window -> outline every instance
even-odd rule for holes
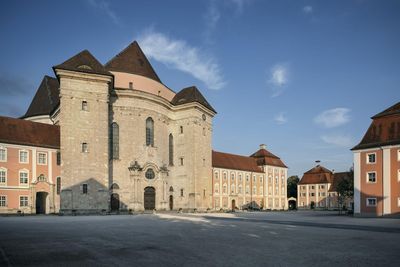
[[[81,144],[82,147],[81,150],[83,153],[88,153],[88,144],[84,142],[84,143]]]
[[[375,198],[367,198],[366,201],[366,205],[370,207],[375,207],[377,203],[377,199]]]
[[[183,134],[183,126],[180,126],[180,134]]]
[[[256,177],[257,176],[253,175],[253,180],[254,184],[256,181]]]
[[[38,162],[36,162],[40,165],[46,165],[47,163],[47,154],[42,152],[39,152],[38,155]]]
[[[256,186],[253,186],[253,194],[257,194],[257,190]]]
[[[282,187],[281,190],[281,195],[284,195],[285,193],[285,187]]]
[[[184,195],[184,189],[181,189],[180,192],[180,196],[183,197]]]
[[[40,174],[37,179],[39,179],[37,180],[43,182],[46,181],[46,177],[42,174]]]
[[[219,185],[217,182],[214,187],[214,192],[217,194],[219,194]]]
[[[22,150],[20,150],[19,153],[19,163],[28,163],[29,161],[28,155],[28,151]]]
[[[19,174],[19,179],[20,177],[19,181],[20,185],[28,185],[28,172],[26,171],[20,171]]]
[[[119,159],[119,127],[118,123],[114,122],[111,125],[111,158],[114,159]]]
[[[224,171],[223,175],[223,179],[226,180],[227,179],[227,175]]]
[[[231,185],[231,194],[235,194],[235,185]]]
[[[242,176],[243,175],[239,174],[239,182],[242,182]]]
[[[235,176],[232,172],[231,176],[231,180],[234,180]]]
[[[184,159],[182,156],[180,159],[180,165],[183,166],[184,164]]]
[[[60,166],[61,164],[61,155],[60,151],[57,151],[56,157],[57,165]]]
[[[242,185],[239,185],[238,188],[238,193],[241,194],[242,194]]]
[[[223,186],[223,194],[226,194],[227,192],[227,186],[225,183]]]
[[[203,157],[203,167],[207,166],[206,165],[206,161]]]
[[[321,196],[325,197],[325,195],[326,195],[324,191],[323,193],[322,191]]]
[[[154,146],[154,122],[152,118],[150,117],[146,119],[146,146]]]
[[[310,196],[313,196],[311,197],[315,196],[315,193],[310,193]]]
[[[82,192],[83,194],[87,194],[88,192],[88,184],[82,184]]]
[[[2,185],[6,184],[7,180],[7,169],[3,168],[0,168],[0,184],[4,184]]]
[[[129,89],[133,89],[133,83],[131,82],[129,82]]]
[[[0,147],[0,161],[2,162],[6,162],[7,160],[7,149],[4,147]]]
[[[172,166],[174,165],[173,161],[174,153],[174,144],[172,132],[169,136],[169,165]]]
[[[203,126],[203,130],[202,133],[203,131],[203,136],[207,135],[206,134],[206,130]]]
[[[367,163],[370,163],[371,164],[376,162],[376,153],[370,153],[368,154],[367,155]]]
[[[246,194],[249,194],[250,193],[250,189],[248,185],[246,187]]]
[[[28,196],[20,196],[20,207],[27,207],[28,205]]]
[[[323,185],[321,185],[320,188],[323,189],[326,187]]]
[[[218,172],[215,172],[215,179],[218,180],[219,179]]]
[[[0,196],[0,207],[6,207],[7,205],[7,197],[5,196]]]
[[[249,182],[249,175],[246,175],[246,182]]]
[[[147,179],[151,179],[150,180],[155,178],[155,174],[153,170],[154,169],[149,168],[149,170],[148,168],[145,174],[145,176]]]
[[[82,101],[82,110],[84,111],[88,111],[88,105],[87,101]]]
[[[57,177],[56,180],[56,191],[57,195],[60,195],[61,189],[61,177]]]
[[[261,176],[260,176],[260,183],[264,182],[263,181],[263,177]]]
[[[376,173],[374,172],[368,172],[367,175],[367,183],[376,183]]]
[[[263,195],[263,187],[260,187],[259,190],[260,195]]]

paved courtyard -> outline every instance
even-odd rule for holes
[[[0,266],[68,266],[72,265],[87,266],[256,266],[400,266],[400,219],[364,218],[356,218],[341,216],[327,212],[271,212],[220,214],[183,214],[169,213],[113,216],[46,216],[0,217]]]

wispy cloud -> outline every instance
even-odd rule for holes
[[[282,94],[286,86],[289,81],[289,69],[287,65],[288,64],[277,64],[271,68],[268,74],[268,83],[270,86],[272,93],[271,97],[276,97]]]
[[[173,39],[161,33],[148,30],[138,38],[138,40],[144,52],[147,56],[164,64],[170,68],[176,69],[189,74],[204,83],[209,89],[222,89],[226,84],[222,76],[220,67],[215,58],[202,52],[198,47],[191,46],[182,40]]]
[[[305,6],[304,5],[303,9],[302,9],[305,14],[312,14],[313,12],[313,7],[309,5]]]
[[[353,145],[354,143],[352,139],[349,135],[335,134],[328,134],[330,135],[325,135],[321,136],[321,139],[326,143],[337,146],[344,147],[349,147]]]
[[[288,120],[284,112],[279,112],[281,113],[276,114],[274,118],[274,120],[277,124],[281,125],[287,123]]]
[[[212,43],[212,39],[211,37],[216,28],[217,24],[220,19],[221,15],[217,5],[217,2],[214,0],[212,0],[208,6],[206,13],[204,14],[205,28],[204,35],[205,39],[208,43]]]
[[[248,0],[228,0],[228,2],[234,6],[237,13],[240,14],[243,12],[244,6],[250,3],[252,1]]]
[[[90,5],[92,7],[98,10],[103,12],[111,19],[114,24],[121,26],[121,20],[111,8],[110,5],[110,3],[105,0],[87,0],[87,1]]]
[[[314,118],[314,122],[317,124],[327,128],[332,128],[340,126],[349,122],[350,120],[350,109],[346,108],[335,108],[328,110],[324,111],[320,114]]]

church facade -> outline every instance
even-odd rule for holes
[[[195,86],[187,87],[176,93],[162,83],[137,43],[133,42],[103,66],[87,49],[53,68],[56,78],[45,76],[27,112],[21,119],[40,124],[48,124],[58,132],[60,165],[54,167],[59,174],[59,179],[48,179],[50,185],[59,189],[59,205],[54,205],[54,212],[68,213],[94,213],[110,211],[173,210],[203,210],[220,208],[213,197],[215,193],[213,175],[219,167],[212,164],[216,160],[212,150],[212,140],[213,118],[217,113]],[[257,163],[262,157],[250,157],[256,167],[257,181],[265,181],[268,169]],[[269,201],[262,197],[269,190],[265,187],[256,190],[259,203]],[[286,203],[286,190],[279,188],[279,203]],[[0,138],[0,142],[4,147],[8,145],[8,140]],[[248,202],[245,197],[240,200],[241,208]],[[237,166],[230,164],[228,170],[237,170]],[[279,186],[285,186],[287,172],[284,180]],[[33,195],[30,201],[33,207],[35,200]],[[275,205],[280,209],[288,205]],[[282,169],[288,170],[283,164]],[[30,210],[35,213],[35,207]]]

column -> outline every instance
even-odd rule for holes
[[[391,178],[390,180],[391,174],[390,166],[391,168],[391,161],[390,148],[384,148],[383,151],[383,203],[383,215],[386,215],[391,213]]]
[[[356,214],[360,214],[361,210],[361,176],[360,161],[361,157],[360,152],[354,152],[353,158],[354,166],[354,213]]]

